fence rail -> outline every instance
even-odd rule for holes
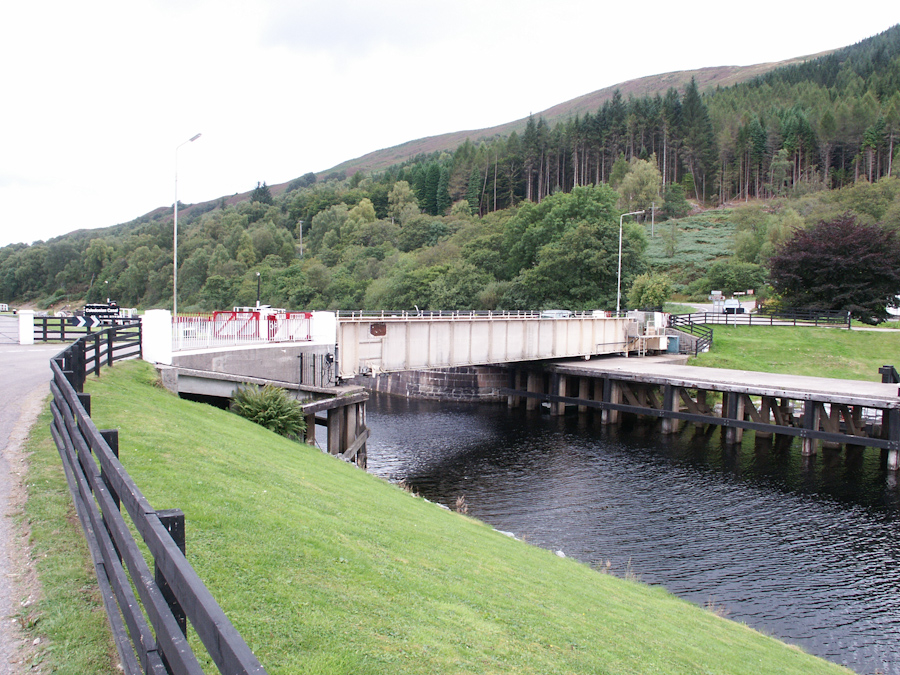
[[[681,314],[676,316],[685,318],[695,324],[789,326],[831,326],[850,327],[850,317],[848,312],[821,312],[798,310],[786,310],[763,313],[742,313],[706,312],[690,314]]]
[[[82,392],[87,372],[99,374],[101,364],[135,356],[133,340],[123,338],[120,332],[134,328],[113,327],[80,339],[51,359],[52,424],[51,432],[62,459],[70,491],[87,540],[122,669],[128,675],[143,673],[178,675],[202,675],[202,669],[186,638],[188,620],[220,673],[265,675],[265,671],[184,556],[184,516],[179,510],[155,511],[118,460],[118,430],[98,430],[90,416],[90,397]],[[152,573],[125,520],[126,513],[155,562]]]
[[[713,343],[713,328],[701,322],[696,322],[692,320],[693,315],[669,315],[669,327],[674,329],[690,337],[690,344],[686,345],[679,344],[679,352],[697,355],[698,353],[709,351]]]
[[[62,317],[36,316],[32,319],[34,323],[34,340],[43,342],[54,341],[65,342],[104,331],[111,326],[124,326],[139,323],[140,319],[119,317],[106,319],[102,325],[92,327],[91,325],[79,326],[72,323],[73,317]]]

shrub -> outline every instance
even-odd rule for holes
[[[250,386],[240,389],[235,393],[231,406],[231,410],[241,416],[283,436],[300,441],[304,436],[306,429],[306,423],[301,404],[290,398],[284,389],[268,384],[263,387]]]

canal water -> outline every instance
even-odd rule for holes
[[[422,496],[455,509],[458,497],[464,497],[469,514],[531,543],[574,557],[592,566],[666,588],[677,595],[861,673],[900,675],[900,489],[881,463],[878,449],[847,453],[823,450],[817,457],[804,461],[797,446],[754,441],[754,433],[746,433],[743,444],[731,450],[722,445],[719,429],[705,434],[690,426],[674,437],[663,437],[652,423],[629,421],[619,427],[600,427],[599,415],[554,417],[495,404],[447,404],[374,395],[368,404],[368,423],[373,435],[368,445],[368,470],[394,482],[404,481]]]

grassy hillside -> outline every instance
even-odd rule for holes
[[[600,89],[534,114],[536,118],[542,118],[552,125],[588,113],[594,113],[619,90],[624,97],[663,94],[671,87],[681,90],[694,78],[701,91],[716,87],[726,87],[750,80],[778,68],[799,63],[822,56],[828,52],[822,54],[800,57],[780,62],[740,66],[719,66],[687,71],[677,71],[644,77]],[[344,162],[321,174],[344,170],[349,176],[358,171],[370,172],[382,170],[420,154],[430,154],[442,151],[452,151],[468,139],[474,142],[495,137],[504,137],[515,131],[520,134],[525,130],[527,117],[490,128],[460,131],[409,141],[400,145],[376,151]],[[284,184],[272,187],[275,193],[285,188]]]
[[[294,444],[221,410],[181,400],[155,386],[155,371],[145,363],[133,362],[116,366],[88,384],[97,426],[120,428],[121,459],[156,508],[180,507],[186,512],[188,557],[270,673],[754,673],[835,673],[848,672],[669,595],[665,590],[622,580],[500,534],[484,524],[422,500],[315,449]]]

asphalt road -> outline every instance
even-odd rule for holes
[[[19,675],[30,671],[23,661],[31,644],[26,644],[18,628],[17,613],[30,601],[34,588],[33,570],[29,567],[26,552],[26,539],[16,523],[15,515],[21,511],[25,499],[24,485],[25,460],[22,446],[49,392],[50,369],[48,360],[63,348],[60,344],[24,346],[0,343],[0,375],[2,379],[0,390],[0,615],[0,675]]]

